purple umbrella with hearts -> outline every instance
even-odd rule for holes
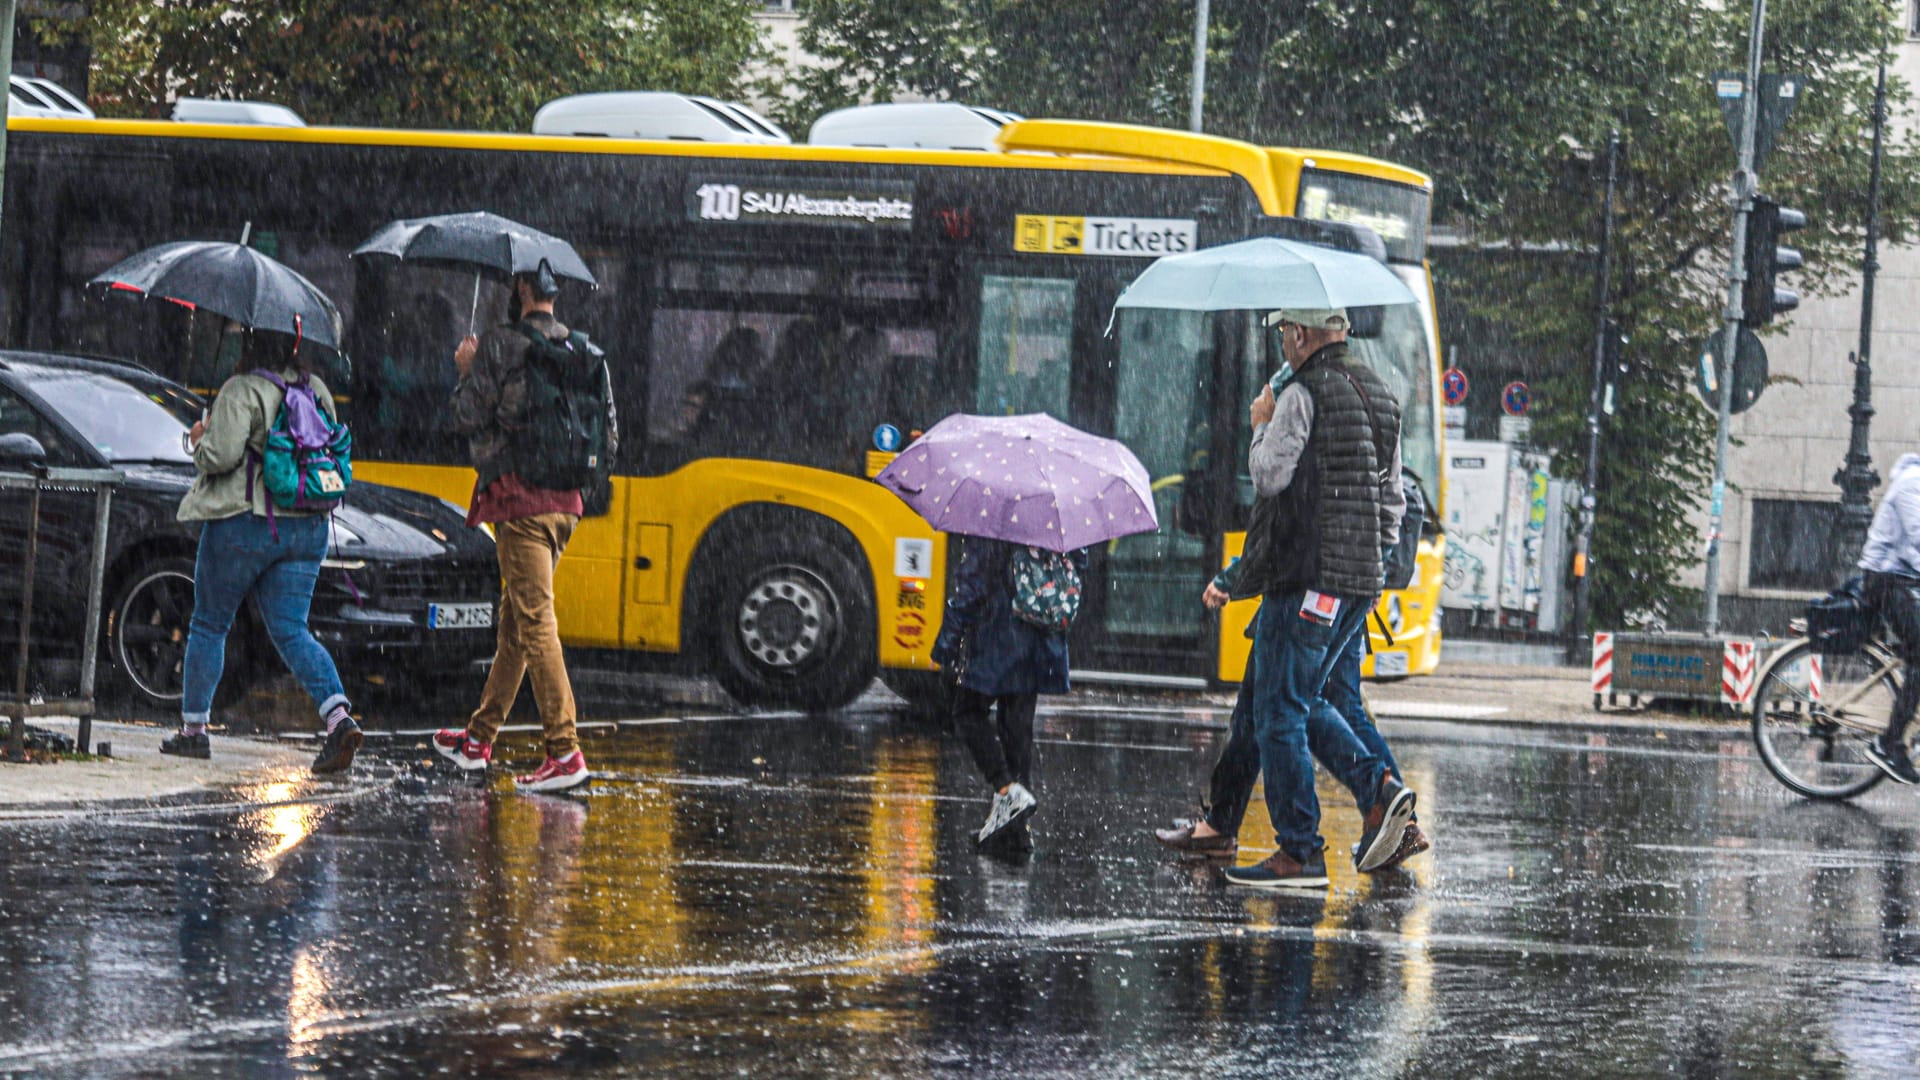
[[[877,475],[876,480],[897,494],[932,525],[942,531],[1003,540],[1065,553],[1127,535],[1158,531],[1148,472],[1121,442],[1092,435],[1042,414],[997,417],[957,414],[938,422]]]

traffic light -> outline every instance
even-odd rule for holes
[[[1743,293],[1743,321],[1749,327],[1763,326],[1771,322],[1775,314],[1797,308],[1800,296],[1795,291],[1777,287],[1776,276],[1780,271],[1800,268],[1803,264],[1802,256],[1796,249],[1779,244],[1782,234],[1806,227],[1808,220],[1803,212],[1783,207],[1769,198],[1755,196],[1747,226],[1745,260],[1747,275]]]

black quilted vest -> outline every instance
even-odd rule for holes
[[[1369,366],[1353,358],[1344,342],[1317,351],[1294,376],[1313,398],[1313,428],[1289,487],[1275,496],[1260,499],[1253,511],[1243,558],[1248,564],[1236,578],[1235,597],[1311,589],[1349,598],[1370,598],[1380,593],[1382,576],[1381,549],[1389,519],[1380,501],[1381,463],[1397,450],[1401,410],[1392,392]]]

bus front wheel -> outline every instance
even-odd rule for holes
[[[791,537],[751,539],[745,548],[727,553],[726,581],[721,585],[714,674],[726,692],[746,705],[833,709],[851,703],[872,683],[877,665],[874,602],[865,572],[837,546],[819,539],[802,540],[796,551]],[[731,571],[735,566],[747,568],[742,575]]]

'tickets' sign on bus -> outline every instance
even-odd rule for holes
[[[696,177],[688,184],[687,205],[689,220],[700,222],[892,227],[910,228],[913,215],[913,185],[907,182],[856,184],[827,187],[801,182],[764,181],[748,182]]]
[[[1176,219],[1031,215],[1015,215],[1014,250],[1029,253],[1155,257],[1192,251],[1197,245],[1197,223],[1190,219]]]

